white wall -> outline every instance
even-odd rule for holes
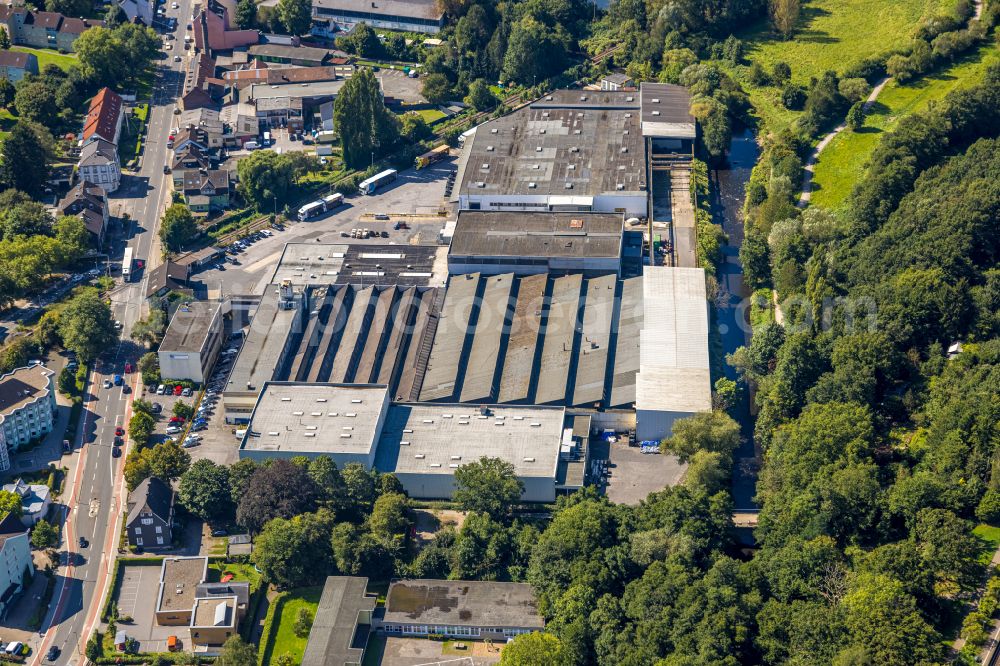
[[[413,473],[402,473],[396,472],[397,477],[410,497],[417,499],[450,499],[456,488],[453,474]],[[528,502],[555,502],[555,478],[529,477],[519,477],[524,484],[525,489],[521,500]]]
[[[650,410],[636,410],[636,440],[661,440],[671,436],[674,422],[679,419],[692,416],[697,412],[673,412]]]
[[[166,379],[184,379],[200,383],[205,382],[200,353],[194,352],[179,352],[159,351],[158,354],[161,376]]]

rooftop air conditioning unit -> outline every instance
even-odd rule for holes
[[[537,187],[537,183],[533,182],[529,182],[528,184],[528,188],[531,189],[536,189]]]

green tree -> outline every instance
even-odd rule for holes
[[[160,382],[158,359],[156,352],[147,352],[140,357],[137,364],[139,370],[142,375],[142,381],[146,384],[152,384]]]
[[[60,393],[61,393],[65,396],[71,396],[75,394],[76,390],[76,382],[75,373],[69,367],[63,367],[59,374],[57,386]]]
[[[163,216],[158,233],[161,241],[166,249],[171,252],[179,252],[196,237],[199,231],[193,216],[186,205],[179,203],[174,203],[166,210]]]
[[[82,363],[88,363],[113,344],[117,336],[111,311],[108,305],[100,299],[95,291],[89,289],[80,292],[69,301],[63,309],[59,321],[59,333],[66,348],[76,352]]]
[[[226,466],[218,465],[207,459],[201,459],[193,463],[180,479],[178,498],[181,504],[191,513],[209,522],[230,517],[233,511],[229,485],[229,472]]]
[[[353,28],[349,34],[337,40],[338,47],[350,53],[366,58],[374,58],[382,55],[382,44],[375,32],[366,22],[360,22]]]
[[[300,586],[329,574],[334,570],[330,534],[334,527],[333,514],[322,509],[315,513],[304,513],[289,519],[275,518],[265,524],[255,540],[255,548],[251,558],[266,580],[280,587],[289,588]]]
[[[104,28],[113,29],[119,25],[128,21],[128,17],[119,4],[112,3],[108,8],[104,16]]]
[[[257,19],[257,8],[255,0],[239,0],[236,9],[236,14],[235,19],[237,26],[243,29],[251,29],[255,27]]]
[[[865,117],[864,110],[864,102],[858,101],[851,106],[846,117],[846,126],[852,131],[857,131],[863,126]]]
[[[410,507],[410,500],[403,494],[390,493],[381,495],[375,502],[371,513],[368,519],[368,527],[372,534],[384,544],[389,551],[394,552],[401,548],[407,531],[412,523],[408,515]]]
[[[4,141],[0,150],[0,167],[4,183],[9,187],[19,190],[33,196],[40,195],[49,172],[47,150],[37,135],[26,122],[18,122]]]
[[[441,104],[450,100],[453,94],[453,89],[452,84],[444,73],[433,72],[425,75],[422,82],[421,93],[429,102],[436,104]]]
[[[16,493],[4,490],[0,490],[0,516],[5,516],[12,513],[16,518],[22,516],[22,504],[20,495]]]
[[[339,515],[348,508],[349,502],[346,485],[342,476],[334,461],[328,456],[317,456],[310,461],[307,471],[316,488],[319,501]]]
[[[307,608],[300,608],[296,618],[293,630],[296,635],[301,638],[307,638],[310,632],[314,619],[313,613]]]
[[[132,85],[142,77],[159,51],[160,41],[155,31],[142,25],[125,22],[112,28],[96,27],[85,31],[74,44],[83,75],[98,86],[121,85]]]
[[[501,658],[499,663],[503,666],[539,666],[543,664],[553,666],[565,665],[571,663],[565,648],[559,638],[548,633],[533,632],[517,636],[504,647],[501,653]]]
[[[255,666],[258,662],[257,651],[255,645],[245,642],[237,633],[224,642],[221,652],[214,662],[218,666]]]
[[[464,101],[478,111],[488,111],[494,109],[499,104],[499,100],[490,88],[487,82],[482,79],[477,79],[470,84],[468,93]]]
[[[64,256],[64,263],[71,263],[84,254],[90,248],[91,238],[82,219],[77,216],[62,216],[55,222],[54,227],[55,236],[61,245]]]
[[[39,123],[47,127],[52,127],[55,123],[59,110],[56,104],[55,93],[54,89],[41,80],[25,80],[17,86],[14,103],[20,118]]]
[[[770,13],[772,21],[776,30],[786,39],[790,38],[794,31],[800,15],[800,4],[799,0],[770,0]]]
[[[307,0],[279,0],[277,7],[278,15],[282,23],[290,34],[298,36],[307,34],[311,26],[312,21],[311,14],[311,3]]]
[[[129,422],[128,433],[131,440],[138,446],[144,446],[155,428],[155,421],[152,415],[147,412],[135,411]]]
[[[0,83],[0,106],[8,110],[14,102],[16,95],[16,87],[7,79],[3,79]]]
[[[370,69],[361,69],[347,81],[335,100],[334,111],[334,126],[341,138],[344,162],[351,168],[359,168],[370,164],[374,157],[382,155],[397,142],[399,134],[398,122],[393,114],[386,109],[379,85]]]
[[[238,162],[239,188],[244,197],[260,211],[277,211],[289,201],[294,192],[297,178],[308,171],[317,169],[315,159],[300,152],[294,152],[279,154],[272,151],[257,151]]]
[[[569,36],[564,31],[555,30],[528,14],[513,25],[503,62],[502,76],[504,80],[527,86],[533,86],[562,71],[567,61]]]
[[[238,523],[253,533],[258,533],[267,522],[275,518],[289,519],[314,509],[316,502],[316,490],[306,470],[286,460],[279,459],[266,466],[258,468],[251,476],[244,492],[239,499],[236,517]]]
[[[740,438],[739,424],[723,412],[706,412],[678,420],[674,423],[672,436],[664,441],[665,447],[686,463],[697,451],[710,451],[717,452],[729,459],[739,444]]]
[[[59,538],[58,530],[50,523],[46,520],[42,519],[37,522],[32,529],[31,538],[32,547],[38,550],[44,550],[55,547],[57,545]]]
[[[194,413],[194,409],[192,405],[179,400],[172,406],[172,415],[186,419],[190,419]]]
[[[154,346],[161,340],[165,332],[167,324],[165,312],[160,307],[155,307],[150,310],[148,315],[134,324],[131,331],[130,335],[133,340],[142,342],[149,346]]]
[[[400,135],[408,142],[415,143],[428,139],[433,136],[433,132],[422,116],[414,112],[409,112],[402,115]]]
[[[6,27],[0,27],[0,49],[6,50],[10,50],[11,46],[11,41],[8,33]]]
[[[35,235],[53,235],[53,219],[43,205],[30,200],[19,202],[4,211],[0,216],[0,239],[11,240],[18,235],[30,236]]]
[[[147,449],[143,449],[143,454],[148,458],[152,475],[168,483],[175,481],[183,475],[190,466],[191,458],[187,451],[174,442],[166,442]]]
[[[453,498],[465,511],[476,511],[485,513],[497,520],[507,520],[514,505],[519,502],[524,489],[523,483],[517,478],[512,464],[499,458],[483,457],[478,461],[460,466],[454,473],[456,488]]]

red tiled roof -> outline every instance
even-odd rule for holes
[[[119,118],[123,110],[123,102],[121,97],[105,86],[92,100],[84,123],[83,138],[86,142],[96,135],[108,141],[114,141]]]

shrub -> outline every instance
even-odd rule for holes
[[[806,99],[806,93],[800,86],[790,83],[786,83],[782,90],[781,97],[782,104],[789,110],[801,110],[804,106]]]

